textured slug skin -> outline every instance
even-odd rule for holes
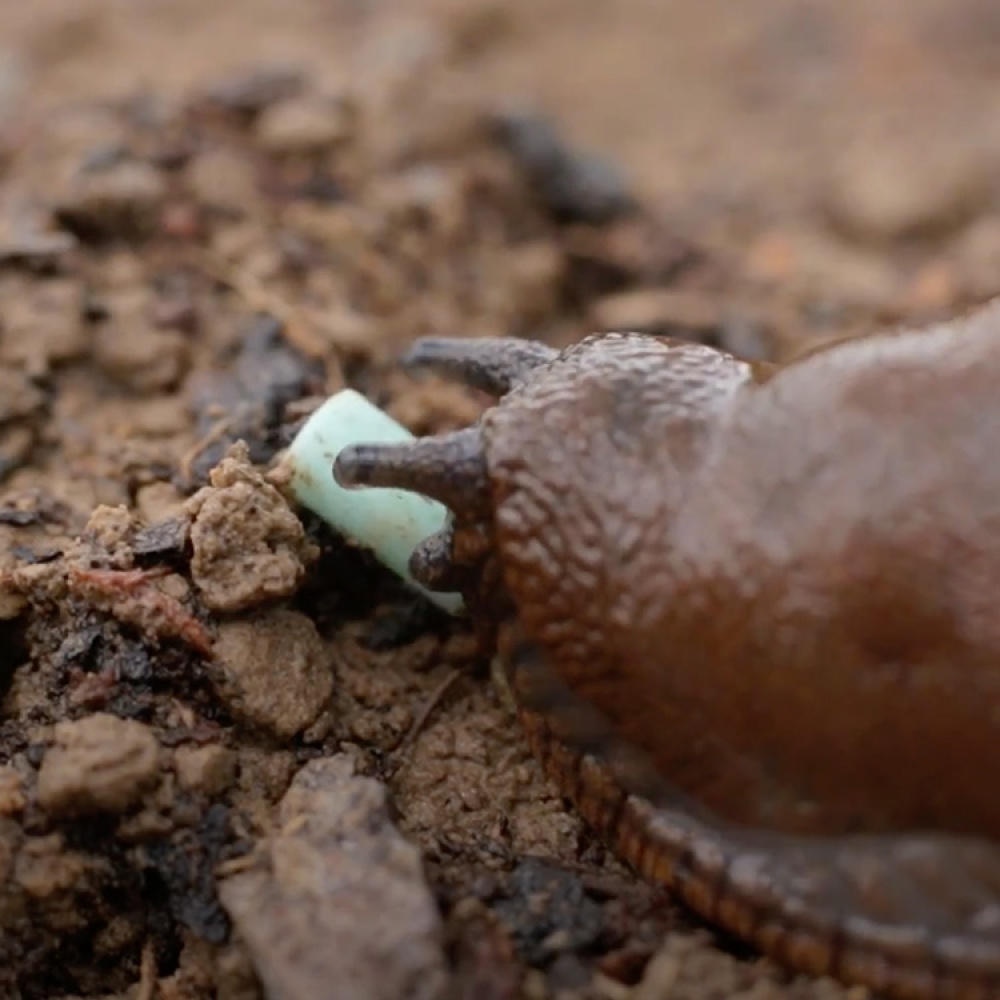
[[[992,305],[971,318],[929,330],[880,335],[817,352],[767,375],[708,347],[629,335],[593,337],[566,353],[487,412],[481,424],[493,497],[498,561],[519,622],[565,687],[601,713],[622,743],[646,751],[659,773],[723,820],[773,831],[833,834],[909,830],[976,834],[1000,840],[1000,610],[1000,314]]]

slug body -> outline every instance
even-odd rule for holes
[[[409,363],[451,373],[499,397],[474,428],[402,445],[358,445],[340,454],[335,472],[342,484],[405,487],[443,501],[453,513],[447,529],[419,546],[410,564],[416,578],[432,588],[461,590],[486,647],[498,647],[534,751],[598,833],[644,876],[663,883],[700,914],[795,969],[834,976],[897,998],[1000,997],[1000,617],[1000,463],[994,457],[1000,437],[1000,306],[992,305],[963,322],[837,344],[779,368],[752,365],[705,346],[630,334],[592,337],[561,353],[521,340],[429,340],[417,344]]]

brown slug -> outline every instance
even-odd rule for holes
[[[340,454],[334,472],[341,485],[399,487],[439,499],[453,512],[445,530],[417,547],[410,565],[416,578],[431,588],[461,591],[485,646],[499,649],[533,750],[595,831],[644,877],[665,885],[697,913],[795,970],[832,976],[894,998],[1000,998],[1000,783],[1000,534],[1000,377],[1000,302],[954,323],[842,342],[779,367],[750,364],[707,346],[628,333],[593,336],[561,352],[522,339],[434,339],[418,342],[407,363],[454,375],[499,397],[474,427],[401,445],[356,445]]]

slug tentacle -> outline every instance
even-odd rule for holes
[[[409,570],[415,580],[426,588],[435,591],[459,590],[467,574],[466,568],[456,565],[452,555],[454,539],[454,526],[450,524],[440,531],[429,536],[416,546],[409,559]]]
[[[466,516],[488,512],[490,499],[484,450],[481,434],[476,426],[447,434],[419,439],[402,444],[356,444],[342,450],[335,461],[333,471],[336,481],[343,487],[371,487],[394,488],[415,492],[439,501],[451,509]]]
[[[410,351],[402,360],[403,368],[410,370],[420,368],[432,370],[459,380],[472,387],[496,396],[502,396],[526,380],[535,369],[554,360],[559,352],[543,344],[515,338],[424,338],[417,341]]]

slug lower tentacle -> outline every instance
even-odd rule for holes
[[[416,490],[446,502],[454,514],[449,529],[413,556],[424,581],[460,586],[487,652],[499,649],[533,751],[588,822],[641,875],[665,884],[699,914],[794,968],[865,985],[896,1000],[1000,997],[1000,726],[1000,465],[993,458],[1000,432],[1000,305],[993,304],[961,322],[839,343],[767,372],[710,347],[629,333],[590,337],[556,355],[518,341],[433,341],[410,354],[502,397],[469,432],[384,450],[356,450],[338,463],[338,479]]]
[[[440,531],[428,537],[415,548],[410,558],[409,569],[415,581],[431,590],[446,591],[453,591],[465,582],[461,567],[456,564],[452,557],[452,548],[454,540],[453,528],[449,525]]]

